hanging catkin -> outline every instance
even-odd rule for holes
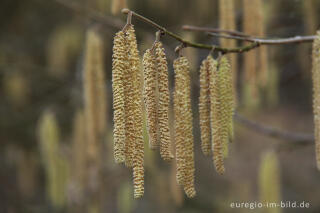
[[[259,196],[259,201],[265,203],[276,203],[281,202],[281,183],[280,176],[281,172],[279,163],[279,159],[274,151],[267,151],[261,156],[261,160],[260,162],[258,178]],[[281,213],[282,211],[280,207],[276,208],[274,208],[269,212],[276,213]]]
[[[223,160],[223,144],[222,133],[221,128],[223,128],[221,110],[222,106],[220,94],[220,89],[219,74],[217,68],[217,61],[214,60],[214,68],[210,74],[210,117],[211,125],[212,133],[211,131],[212,137],[212,146],[213,158],[213,162],[217,171],[219,174],[223,174],[225,170]]]
[[[126,59],[126,67],[124,73],[124,81],[123,79],[125,98],[125,130],[126,128],[125,135],[125,165],[128,167],[133,167],[134,152],[135,136],[136,138],[135,131],[135,117],[134,113],[135,105],[135,77],[135,73],[132,66],[132,56],[130,56],[130,48],[133,48],[129,44],[129,32],[132,33],[131,26],[125,34],[125,41]]]
[[[192,122],[191,99],[190,92],[191,88],[190,87],[189,64],[185,57],[180,57],[174,61],[175,81],[174,105],[175,117],[175,129],[176,151],[177,173],[177,180],[178,184],[183,185],[185,193],[189,197],[194,197],[196,193],[194,186],[194,162],[193,143]]]
[[[114,157],[116,163],[121,163],[125,161],[125,139],[126,141],[125,132],[125,104],[124,81],[124,75],[126,71],[128,57],[126,51],[125,34],[121,31],[116,34],[114,39],[113,54],[112,80],[113,98],[114,122],[114,129],[113,133],[114,137]]]
[[[118,15],[120,13],[122,9],[127,7],[127,1],[125,0],[112,0],[111,5],[111,11],[112,15]]]
[[[84,62],[84,89],[85,109],[85,113],[87,128],[88,150],[89,158],[96,163],[92,163],[96,165],[100,158],[100,154],[101,142],[104,138],[106,129],[106,101],[105,103],[106,96],[106,92],[104,74],[104,66],[103,41],[100,35],[94,30],[90,30],[87,32],[86,47]]]
[[[85,119],[84,114],[82,110],[77,110],[76,114],[75,114],[73,122],[72,143],[72,149],[71,170],[72,180],[77,187],[78,191],[78,192],[82,197],[83,195],[86,184],[87,178],[87,170],[86,166],[87,160],[87,155],[86,151],[87,147],[85,131]]]
[[[171,144],[169,128],[169,105],[170,101],[169,94],[168,69],[168,68],[164,49],[161,42],[155,42],[155,55],[157,67],[158,79],[159,100],[158,107],[158,116],[160,139],[160,151],[161,157],[165,160],[169,160],[173,159],[173,155],[171,152]]]
[[[221,99],[220,103],[221,109],[220,107],[221,113],[221,120],[220,127],[222,140],[224,145],[224,149],[227,149],[229,140],[233,138],[233,124],[232,120],[233,114],[233,106],[234,104],[232,84],[232,73],[230,67],[230,65],[226,56],[224,56],[220,58],[218,71],[220,99]],[[224,153],[226,153],[226,150],[224,150]]]
[[[313,91],[313,104],[314,124],[315,145],[316,157],[317,167],[320,171],[320,31],[317,32],[317,37],[314,41],[313,45],[312,60],[312,71]]]
[[[147,126],[149,137],[149,146],[151,149],[155,149],[158,145],[158,103],[156,91],[157,89],[157,73],[156,60],[154,55],[150,49],[147,49],[143,57],[144,84],[144,93],[143,93],[146,110],[147,118]]]
[[[130,88],[133,92],[133,110],[132,112],[134,120],[134,140],[133,149],[129,151],[131,151],[133,159],[133,172],[134,194],[134,198],[139,198],[143,196],[144,192],[144,151],[143,128],[142,100],[141,74],[139,54],[137,46],[137,42],[134,29],[132,25],[127,29],[127,34],[129,57],[129,71],[131,74],[133,81],[132,89]]]
[[[201,67],[200,68],[200,86],[199,107],[199,118],[201,134],[201,147],[202,151],[205,155],[209,155],[211,152],[210,131],[210,92],[209,88],[210,80],[210,74],[214,68],[214,61],[211,55],[209,55],[202,63]]]

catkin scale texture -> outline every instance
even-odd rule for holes
[[[132,71],[131,63],[132,58],[130,54],[129,48],[131,48],[129,44],[128,37],[129,37],[128,33],[129,32],[125,33],[125,42],[124,47],[126,51],[126,59],[123,84],[124,84],[125,102],[125,130],[126,128],[125,135],[125,165],[128,167],[133,167],[134,150],[135,136],[135,128],[134,105],[135,97],[134,80],[134,74]]]
[[[169,126],[169,106],[170,102],[169,91],[168,72],[168,68],[164,49],[161,42],[155,42],[155,54],[156,62],[158,77],[158,92],[159,96],[158,109],[158,120],[160,137],[160,151],[161,157],[165,160],[169,161],[169,160],[173,159],[173,155],[171,152],[171,144]]]
[[[114,39],[113,54],[112,80],[113,98],[114,122],[114,129],[113,133],[114,137],[114,157],[116,163],[123,163],[125,160],[125,117],[125,104],[124,81],[124,76],[127,66],[126,61],[128,61],[125,46],[125,34],[121,31],[116,34]]]
[[[314,41],[313,45],[312,58],[312,71],[313,91],[313,106],[314,122],[315,142],[316,161],[318,170],[320,170],[320,33],[318,30],[317,34],[317,38]]]
[[[210,92],[209,88],[210,80],[210,73],[212,72],[214,60],[210,54],[202,63],[201,67],[200,68],[200,86],[199,107],[199,116],[201,135],[201,146],[202,152],[206,155],[210,155],[211,151],[210,130]]]
[[[232,123],[233,111],[233,103],[234,103],[233,99],[232,78],[232,74],[228,60],[224,55],[219,61],[218,80],[219,78],[219,90],[221,102],[221,109],[220,107],[221,113],[221,121],[220,123],[221,135],[224,146],[222,147],[226,148],[228,147],[228,143],[230,138],[233,137],[233,127]]]
[[[157,83],[156,60],[150,49],[147,49],[143,57],[143,62],[144,84],[144,89],[143,94],[147,117],[147,126],[149,137],[149,146],[151,149],[155,149],[158,145],[158,103],[156,91],[157,89],[156,87]]]
[[[217,68],[217,61],[214,61],[214,68],[210,74],[210,112],[211,132],[212,136],[211,138],[212,142],[213,162],[217,171],[219,174],[223,174],[225,170],[223,160],[223,147],[222,134],[221,127],[222,129],[221,115],[221,111],[222,105],[220,95],[219,80],[219,76]]]
[[[180,57],[174,61],[175,81],[174,105],[175,119],[175,129],[176,151],[177,173],[177,180],[178,184],[183,185],[185,193],[189,197],[194,197],[196,193],[194,186],[194,162],[193,143],[192,122],[193,118],[192,118],[190,89],[190,84],[189,65],[188,60],[184,57]]]
[[[137,42],[134,29],[132,25],[127,29],[127,35],[129,56],[129,60],[130,66],[129,66],[133,81],[133,84],[131,89],[133,92],[133,109],[132,113],[134,118],[134,137],[133,150],[131,150],[133,159],[133,173],[134,195],[135,198],[139,198],[143,196],[144,192],[144,152],[143,129],[143,124],[142,101],[142,92],[141,81],[142,83],[141,74],[141,68],[138,49],[137,46]]]

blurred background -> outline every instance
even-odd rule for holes
[[[124,166],[115,164],[113,157],[112,86],[111,77],[113,36],[125,23],[126,17],[120,13],[121,8],[127,7],[192,41],[229,47],[241,46],[245,43],[208,37],[205,33],[181,31],[184,24],[242,31],[248,34],[261,37],[288,37],[296,35],[314,35],[319,27],[320,2],[316,0],[205,0],[198,1],[186,0],[45,0],[1,0],[0,7],[0,164],[0,212],[8,213],[25,212],[87,212],[91,213],[108,212],[128,213],[133,212],[248,212],[248,209],[230,209],[230,202],[286,201],[309,202],[311,207],[306,209],[292,208],[256,209],[252,212],[320,212],[320,174],[316,169],[313,141],[307,140],[299,143],[266,135],[235,121],[235,135],[226,160],[226,172],[222,177],[216,173],[210,157],[205,157],[201,152],[198,120],[199,70],[200,63],[208,54],[207,50],[187,48],[182,52],[191,62],[193,116],[194,120],[196,184],[197,196],[189,200],[175,181],[175,163],[163,163],[158,152],[149,150],[147,136],[145,132],[145,196],[138,200],[133,200],[132,172]],[[313,131],[311,65],[311,42],[286,45],[264,46],[247,53],[229,55],[234,75],[237,105],[237,112],[246,119],[281,130],[312,135]],[[141,54],[152,45],[156,29],[138,20],[133,18]],[[174,88],[172,62],[176,56],[173,50],[180,43],[165,35],[162,40],[165,46],[169,64],[170,90]],[[95,69],[95,73],[88,72]]]

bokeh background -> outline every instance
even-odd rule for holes
[[[251,212],[320,212],[320,175],[316,167],[313,141],[295,142],[262,134],[236,121],[234,142],[230,144],[225,173],[222,177],[216,173],[211,159],[201,154],[197,103],[199,94],[198,70],[201,62],[207,55],[209,51],[187,48],[183,52],[191,62],[193,116],[194,120],[196,184],[197,196],[189,200],[175,181],[175,164],[161,161],[158,151],[149,151],[146,133],[145,160],[145,196],[138,200],[133,200],[132,172],[122,165],[115,164],[113,158],[112,86],[111,77],[113,36],[125,23],[126,17],[119,12],[121,7],[127,7],[192,41],[225,46],[240,46],[246,43],[221,40],[209,37],[203,32],[184,32],[181,27],[185,24],[209,27],[235,29],[260,37],[288,37],[296,35],[314,35],[319,27],[320,2],[316,0],[236,0],[230,1],[206,0],[197,1],[187,0],[60,0],[1,0],[0,7],[0,164],[0,212],[8,213],[23,212],[118,212],[122,213],[137,212],[248,212],[249,209],[230,209],[230,202],[287,201],[310,202],[310,209],[256,209]],[[295,44],[263,47],[249,53],[229,55],[236,78],[237,113],[261,124],[296,133],[313,134],[311,63],[311,43]],[[103,128],[97,141],[93,143],[87,133],[88,128],[85,116],[87,108],[85,88],[88,80],[85,75],[88,40],[92,32],[99,39],[96,51],[100,58],[99,64],[104,76],[102,83],[103,90],[98,98],[105,100],[104,106],[96,121],[101,121]],[[138,20],[133,18],[141,54],[152,45],[156,29]],[[162,40],[165,46],[169,64],[170,90],[174,88],[172,62],[175,57],[174,48],[180,43],[165,35]],[[96,144],[96,158],[88,163],[87,150]],[[233,7],[226,7],[231,2]]]

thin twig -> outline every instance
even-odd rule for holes
[[[261,45],[277,45],[294,43],[313,42],[314,38],[315,40],[317,36],[296,36],[287,38],[267,39],[257,38],[249,37],[245,37],[229,35],[214,33],[208,33],[208,35],[216,37],[220,37],[228,39],[242,40],[243,41],[259,43]]]
[[[206,49],[210,50],[214,47],[215,50],[224,54],[227,53],[240,53],[248,51],[259,46],[259,44],[254,42],[254,43],[242,47],[234,48],[224,48],[219,46],[213,45],[203,44],[191,42],[184,39],[180,36],[170,31],[151,20],[137,13],[126,8],[121,11],[125,14],[127,14],[131,11],[133,16],[137,17],[137,18],[146,23],[160,30],[171,37],[182,43],[187,47],[192,47],[202,49]]]
[[[301,143],[309,143],[314,141],[314,137],[313,134],[298,133],[280,130],[275,128],[274,127],[261,124],[254,121],[249,120],[246,118],[236,113],[234,116],[235,121],[236,121],[250,129],[254,130],[254,131],[270,137],[281,139],[294,142]]]
[[[262,38],[251,35],[248,35],[242,32],[234,30],[228,30],[213,28],[205,27],[201,27],[186,25],[182,26],[183,31],[184,30],[193,31],[205,32],[209,35],[216,37],[220,37],[222,38],[239,40],[258,43],[262,45],[274,45],[285,44],[296,43],[309,42],[313,42],[313,41],[316,37],[315,35],[307,36],[297,36],[285,38]]]
[[[202,27],[187,25],[183,25],[182,28],[183,30],[190,31],[206,32],[219,33],[223,33],[236,36],[245,37],[251,37],[251,36],[239,31],[233,30],[218,29],[216,28]]]

